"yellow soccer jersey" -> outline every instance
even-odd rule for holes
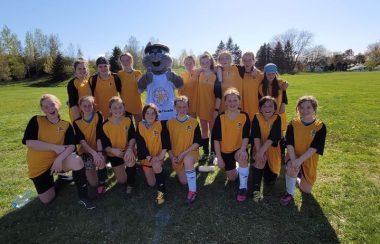
[[[103,131],[101,140],[104,149],[108,147],[123,149],[123,150],[127,148],[129,140],[135,138],[135,129],[132,120],[128,117],[123,117],[121,121],[120,122],[116,124],[111,122],[110,120],[106,120],[103,124]],[[113,155],[109,155],[107,156],[111,156]]]
[[[198,95],[197,114],[200,119],[208,121],[213,121],[213,114],[215,106],[215,102],[216,98],[221,99],[222,96],[221,91],[221,83],[217,79],[216,75],[211,72],[207,74],[202,72],[199,77],[198,91]]]
[[[281,127],[281,119],[279,115],[275,114],[267,121],[260,113],[257,113],[254,118],[252,124],[251,137],[252,139],[256,138],[260,139],[262,145],[268,140],[272,140],[272,144],[266,152],[267,161],[272,172],[278,174],[280,173],[281,165],[281,152],[280,147],[278,143],[282,136]]]
[[[118,96],[118,89],[117,84],[115,80],[115,76],[111,74],[110,74],[106,80],[102,80],[99,76],[96,76],[96,79],[92,79],[91,83],[91,87],[92,86],[96,88],[93,88],[93,96],[95,97],[95,101],[98,112],[99,110],[103,115],[106,120],[108,118],[110,114],[109,107],[109,100],[114,96]],[[96,81],[96,85],[94,84]]]
[[[76,136],[77,142],[77,144],[81,144],[80,143],[80,141],[85,140],[90,147],[94,150],[97,150],[97,140],[100,139],[102,131],[103,118],[100,112],[95,112],[90,122],[86,121],[82,118],[75,120],[73,124]],[[81,155],[86,152],[84,148],[80,145],[79,145],[78,154]]]
[[[170,142],[168,132],[166,126],[163,125],[162,122],[158,121],[155,122],[149,127],[146,126],[146,122],[140,121],[137,127],[136,136],[138,157],[141,162],[141,164],[147,166],[151,166],[151,164],[146,158],[149,156],[158,156],[163,149],[170,149]]]
[[[24,136],[22,141],[25,145],[27,140],[37,140],[48,143],[52,144],[61,145],[75,145],[75,136],[74,131],[72,127],[69,122],[62,120],[55,124],[53,124],[44,116],[34,116],[29,122],[25,131]],[[57,156],[57,155],[53,150],[49,151],[39,151],[28,147],[27,154],[28,174],[29,178],[34,178],[40,175],[45,172],[50,168]]]
[[[309,148],[313,148],[317,150],[310,158],[303,162],[302,167],[304,175],[307,181],[312,185],[316,182],[316,173],[319,155],[323,155],[324,148],[327,130],[323,122],[319,120],[315,120],[312,124],[306,125],[298,118],[291,120],[288,126],[286,133],[286,144],[293,146],[295,151],[296,157],[302,156]]]
[[[230,119],[224,111],[223,113],[216,118],[212,133],[213,140],[220,141],[221,153],[231,153],[241,148],[242,142],[244,138],[249,138],[250,128],[250,123],[249,118],[247,113],[241,112],[237,115],[235,119]]]
[[[244,73],[243,84],[243,91],[242,106],[242,110],[247,113],[248,113],[250,120],[251,121],[252,121],[255,114],[259,112],[259,102],[258,104],[259,99],[258,96],[259,86],[263,78],[263,73],[259,70],[257,70],[255,79],[253,78],[250,72],[248,73]]]
[[[231,66],[227,68],[223,68],[222,93],[223,94],[227,89],[233,87],[235,88],[239,91],[241,99],[243,95],[243,81],[239,73],[239,71],[237,67],[235,66]],[[221,104],[221,111],[223,111],[226,109],[223,101]]]
[[[89,82],[87,79],[83,80],[81,80],[77,78],[72,78],[74,79],[70,80],[67,86],[67,90],[69,103],[70,110],[69,108],[69,113],[71,121],[73,121],[74,116],[71,108],[74,106],[78,106],[79,107],[78,103],[80,98],[84,96],[91,96],[92,94]]]
[[[179,90],[178,89],[178,94],[181,95],[188,97],[190,106],[189,107],[189,112],[192,113],[196,113],[198,101],[198,83],[199,71],[191,71],[193,72],[184,71],[180,76],[182,77],[184,84],[183,88]]]
[[[140,114],[142,111],[142,102],[140,93],[138,91],[137,83],[138,79],[142,76],[141,71],[137,70],[132,71],[134,72],[129,73],[125,71],[122,70],[118,72],[118,75],[121,81],[121,91],[120,96],[124,102],[126,111],[132,114]]]
[[[285,82],[282,80],[277,80],[279,86],[278,95],[277,97],[274,97],[276,101],[277,105],[277,109],[276,111],[281,117],[282,126],[281,127],[284,132],[286,129],[286,114],[284,113],[279,114],[281,104],[283,103],[287,104],[288,101],[287,100],[286,90],[283,90],[282,88],[282,84]],[[265,96],[272,96],[273,98],[272,85],[269,85],[268,88],[268,92],[265,92],[263,89],[263,85],[262,82],[259,86],[259,95],[258,93],[259,99]]]
[[[189,147],[195,143],[201,144],[201,138],[200,129],[197,120],[193,118],[189,117],[186,121],[182,122],[178,121],[175,117],[167,121],[167,128],[169,133],[171,149],[174,156],[178,156],[182,152],[189,148]],[[198,149],[193,150],[198,153]]]

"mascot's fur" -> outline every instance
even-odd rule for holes
[[[169,48],[162,44],[154,44],[148,43],[144,51],[143,65],[148,71],[138,80],[138,88],[141,93],[145,90],[147,90],[146,104],[149,103],[154,103],[159,109],[160,114],[159,116],[159,120],[167,120],[175,116],[174,103],[175,95],[174,90],[183,87],[183,81],[181,77],[172,72],[170,68],[172,63],[172,59],[169,55]]]

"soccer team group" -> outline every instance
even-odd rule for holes
[[[107,169],[105,164],[110,163],[117,182],[124,194],[131,194],[134,189],[137,163],[141,165],[148,185],[157,188],[156,204],[164,204],[166,194],[164,162],[167,153],[179,183],[189,186],[186,201],[191,204],[197,197],[197,188],[195,163],[215,164],[224,171],[229,181],[239,180],[239,188],[236,201],[242,202],[247,199],[247,183],[251,165],[253,182],[253,201],[258,202],[262,199],[261,182],[272,186],[279,175],[286,147],[286,191],[279,201],[283,206],[292,202],[297,183],[301,192],[310,193],[315,182],[319,155],[323,154],[327,128],[316,116],[318,104],[313,96],[300,97],[296,106],[297,116],[287,124],[285,114],[288,82],[279,78],[276,64],[268,63],[261,72],[254,66],[255,60],[252,51],[242,55],[242,65],[233,65],[231,54],[225,51],[220,54],[216,63],[211,55],[206,52],[199,57],[200,68],[195,67],[195,57],[189,56],[184,59],[183,86],[177,90],[174,85],[163,88],[175,90],[176,94],[172,99],[161,93],[155,95],[172,103],[173,117],[160,119],[160,104],[148,103],[143,106],[140,94],[144,91],[138,88],[138,81],[142,74],[133,68],[133,56],[128,53],[122,54],[119,60],[123,69],[116,74],[111,73],[108,60],[102,56],[96,60],[97,74],[89,76],[88,62],[80,58],[74,63],[75,77],[67,84],[71,123],[61,119],[59,112],[61,104],[58,98],[50,93],[41,96],[40,105],[43,115],[37,115],[31,118],[24,133],[23,142],[27,147],[28,176],[33,182],[41,202],[47,204],[54,200],[56,194],[54,178],[55,173],[71,171],[79,196],[79,203],[89,210],[96,207],[89,195],[89,187],[100,195],[106,192]],[[199,158],[199,147],[203,147],[203,155]]]

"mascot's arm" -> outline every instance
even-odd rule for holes
[[[172,82],[177,89],[179,89],[183,88],[184,83],[182,77],[178,75],[169,69],[167,73],[166,72],[167,78],[168,80]]]
[[[138,89],[140,93],[144,92],[144,91],[147,87],[153,80],[153,73],[149,71],[146,72],[146,73],[142,75],[138,81]]]

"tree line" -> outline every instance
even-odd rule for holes
[[[72,65],[75,59],[80,58],[84,56],[80,48],[70,44],[65,52],[62,51],[62,45],[57,34],[46,35],[39,29],[27,32],[23,44],[18,38],[8,27],[4,26],[0,35],[0,81],[18,80],[26,78],[37,78],[42,76],[49,75],[52,82],[60,82],[72,76],[74,72]],[[272,62],[277,64],[281,73],[291,73],[299,71],[345,71],[351,64],[363,64],[370,70],[380,64],[380,41],[369,45],[366,53],[354,55],[352,48],[342,52],[331,53],[322,45],[312,46],[313,34],[307,31],[300,31],[292,29],[284,33],[274,36],[271,42],[262,44],[256,54],[256,66],[261,70],[266,63]],[[110,53],[104,55],[110,60],[111,72],[118,72],[121,68],[118,58],[124,52],[130,52],[133,56],[136,69],[143,69],[142,60],[144,53],[144,48],[135,37],[131,36],[124,47],[115,46]],[[216,59],[221,51],[227,50],[231,53],[235,64],[239,64],[242,54],[240,47],[230,37],[224,43],[221,39],[212,56]],[[180,67],[184,58],[189,55],[195,56],[191,50],[187,52],[184,48],[178,58],[173,56],[173,68]],[[96,70],[94,60],[89,60],[90,70],[93,74]],[[158,43],[159,39],[151,38],[151,43]]]

